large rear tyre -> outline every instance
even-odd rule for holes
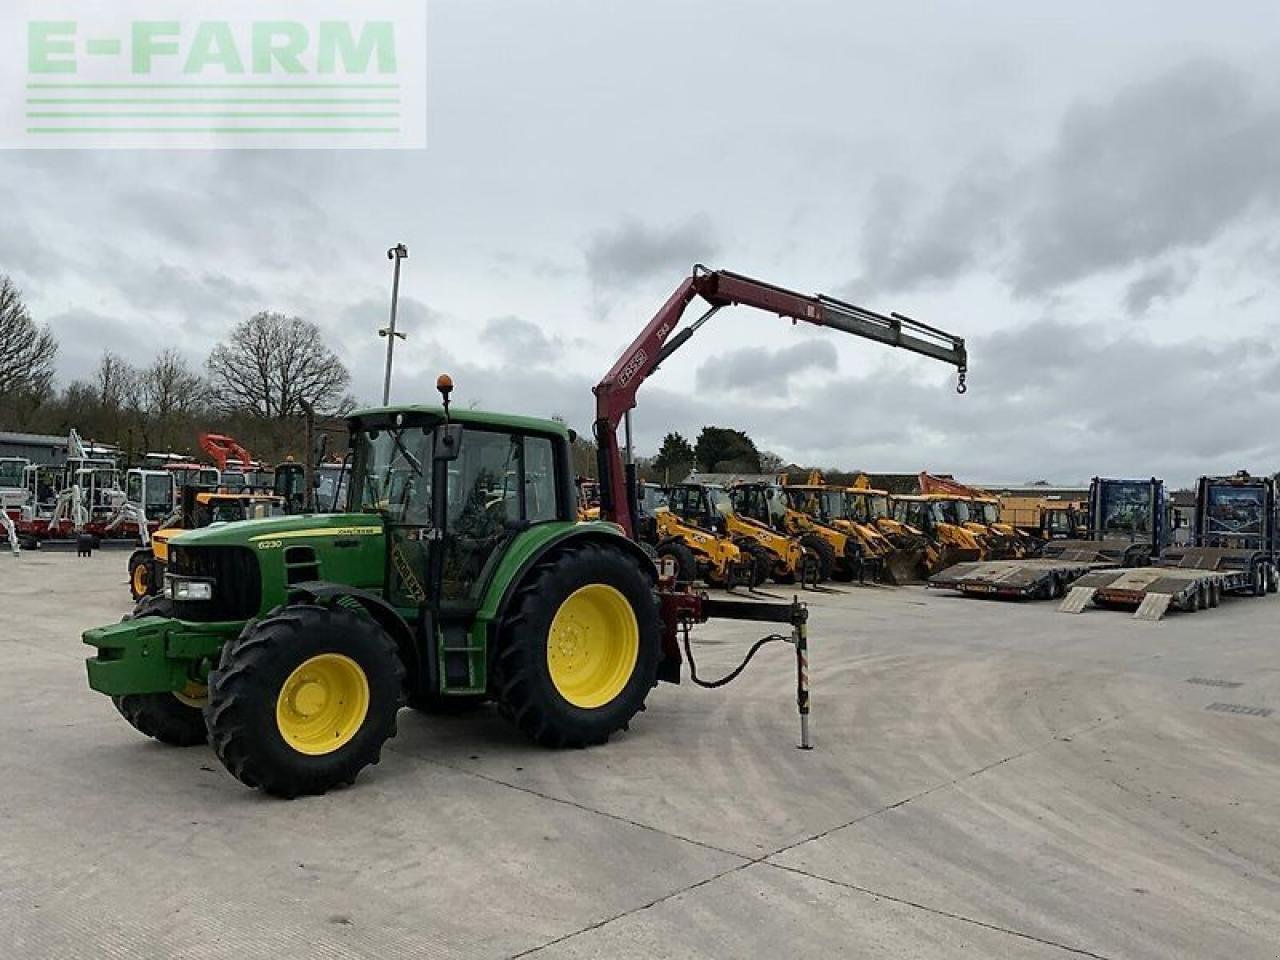
[[[298,604],[280,608],[248,626],[236,640],[224,646],[218,667],[209,676],[209,699],[203,714],[215,752],[229,772],[246,785],[286,799],[305,794],[320,794],[337,785],[353,783],[362,768],[378,762],[383,744],[396,733],[396,714],[401,704],[404,669],[393,641],[376,622],[348,608]]]
[[[597,543],[572,546],[537,565],[523,581],[505,616],[492,678],[501,714],[538,744],[554,747],[580,747],[603,743],[617,730],[626,729],[655,683],[660,654],[661,636],[657,602],[650,577],[635,559],[621,549]]]
[[[202,709],[208,691],[203,685],[192,682],[180,692],[168,692],[119,695],[111,698],[116,709],[129,724],[145,735],[169,746],[187,747],[205,743],[207,738]],[[143,597],[132,613],[122,618],[122,622],[147,616],[171,616],[173,604],[165,597]]]

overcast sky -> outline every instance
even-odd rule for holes
[[[379,397],[390,271],[386,247],[408,244],[394,399],[431,401],[435,373],[452,373],[458,402],[591,423],[593,385],[696,261],[923,319],[969,339],[970,392],[958,398],[950,368],[873,344],[743,311],[723,311],[639,393],[637,449],[651,453],[667,429],[693,436],[704,423],[741,428],[787,459],[848,468],[949,471],[976,481],[1079,480],[1094,474],[1160,475],[1181,483],[1202,472],[1280,469],[1280,353],[1275,349],[1280,202],[1280,5],[1273,2],[892,3],[698,0],[430,0],[429,145],[425,152],[0,152],[0,268],[22,287],[33,313],[61,336],[61,380],[87,375],[105,347],[145,364],[163,346],[178,346],[197,364],[235,322],[262,308],[297,313],[322,325],[351,369],[362,401]]]

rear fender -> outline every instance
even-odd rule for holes
[[[622,550],[637,560],[642,571],[647,571],[656,585],[657,573],[653,560],[636,544],[622,535],[620,529],[613,525],[601,522],[597,524],[578,524],[541,531],[537,525],[524,532],[511,547],[499,570],[490,583],[473,628],[473,642],[482,637],[486,644],[488,664],[490,668],[498,647],[499,629],[518,589],[535,566],[560,551],[580,544],[597,543]],[[680,661],[679,649],[672,636],[670,644],[664,638],[663,659],[673,659],[678,668]]]

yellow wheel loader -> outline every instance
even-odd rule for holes
[[[773,564],[770,557],[752,541],[748,543],[730,533],[728,520],[718,508],[717,488],[693,484],[680,484],[669,490],[666,505],[653,511],[656,553],[659,558],[669,556],[675,561],[679,582],[691,582],[697,578],[717,586],[731,587],[742,585],[754,588],[771,576]]]
[[[671,494],[672,510],[687,517],[704,502],[712,512],[720,530],[740,549],[756,558],[762,568],[767,566],[768,576],[779,583],[788,584],[797,582],[816,566],[816,559],[797,540],[758,521],[739,514],[728,491],[722,485],[689,481],[674,487]],[[689,503],[689,513],[682,505],[683,500]]]
[[[1040,542],[1024,534],[1012,525],[1001,521],[999,499],[981,489],[969,486],[949,478],[935,476],[922,471],[917,478],[921,494],[942,497],[947,505],[946,510],[984,542],[989,559],[1017,559],[1038,553]]]
[[[786,486],[754,480],[732,484],[729,490],[736,512],[796,541],[811,554],[816,565],[816,575],[819,582],[834,579],[849,581],[861,576],[864,559],[860,544],[846,532],[822,522],[795,506]]]
[[[948,507],[954,502],[943,496],[933,495],[906,495],[892,497],[893,519],[898,523],[917,530],[928,539],[930,548],[923,559],[924,572],[930,575],[955,563],[988,559],[986,543],[964,524],[955,510]]]
[[[870,487],[865,476],[859,476],[856,486],[842,490],[845,511],[850,523],[860,530],[865,532],[881,554],[887,552],[885,567],[888,582],[898,584],[926,580],[930,570],[936,567],[938,550],[932,541],[922,530],[896,517],[891,496],[887,491]]]

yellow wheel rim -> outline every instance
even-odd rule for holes
[[[208,698],[208,686],[190,680],[181,691],[174,691],[173,696],[185,705],[199,709],[204,707]]]
[[[296,751],[309,755],[324,755],[340,749],[356,735],[367,714],[370,698],[368,682],[364,671],[354,660],[339,654],[326,653],[310,658],[295,669],[284,682],[277,700],[276,716],[279,732],[286,743]]]
[[[146,594],[148,589],[148,573],[146,564],[142,563],[134,568],[132,580],[133,580],[132,586],[135,594],[140,595]]]
[[[639,653],[639,626],[630,604],[622,593],[607,584],[592,584],[579,589],[564,600],[553,619],[548,636],[547,660],[551,680],[559,693],[572,705],[586,709],[600,707],[614,700],[622,691],[633,674]]]

